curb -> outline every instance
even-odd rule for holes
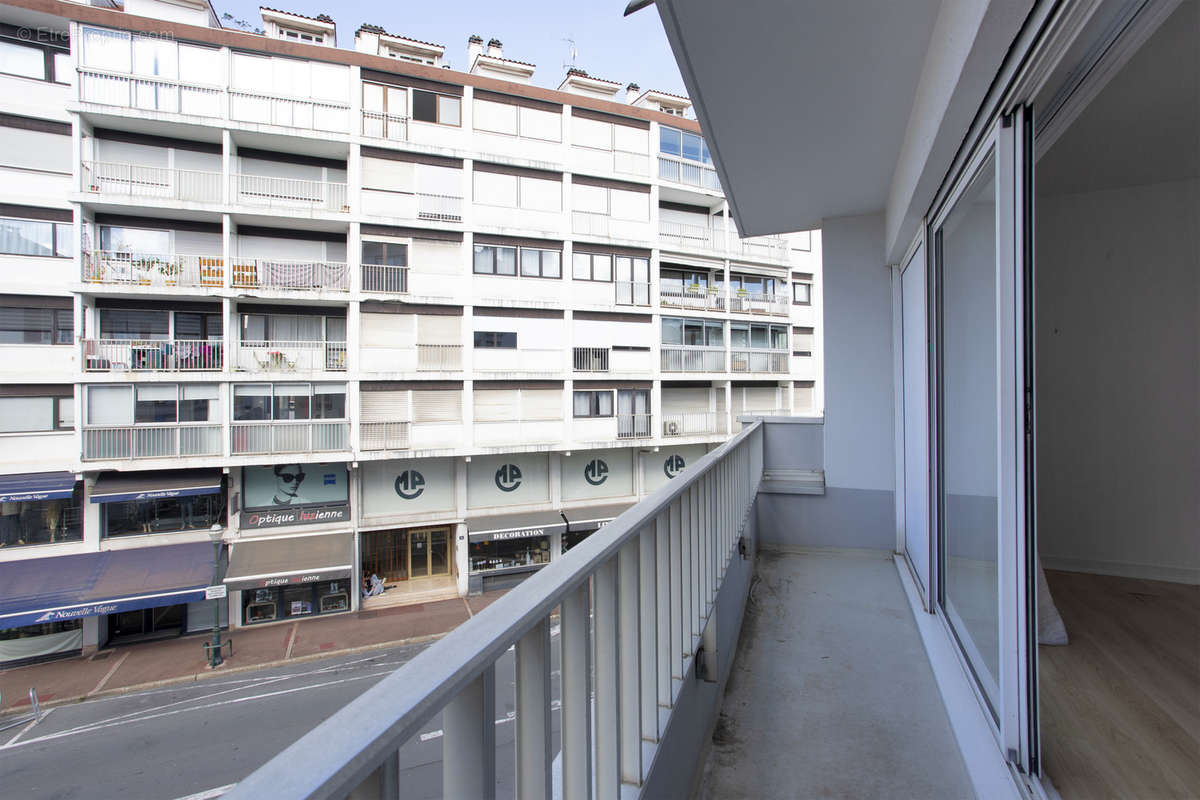
[[[175,677],[114,688],[70,697],[57,698],[39,703],[43,709],[78,703],[93,699],[129,694],[153,689],[199,682],[224,676],[311,662],[342,656],[434,641],[447,635],[449,631],[431,634],[322,652],[292,658],[238,666],[182,675]],[[28,713],[19,707],[13,707],[0,713],[0,720],[14,713]]]

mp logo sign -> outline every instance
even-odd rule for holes
[[[416,470],[405,470],[395,479],[394,488],[397,495],[404,499],[410,500],[415,499],[422,494],[426,483],[422,474]]]
[[[686,466],[684,458],[677,454],[664,459],[664,472],[669,479],[672,479],[682,472]]]
[[[522,478],[522,473],[519,467],[514,464],[504,464],[496,470],[494,481],[498,489],[504,492],[511,492],[516,490],[520,486]]]
[[[593,459],[585,465],[584,472],[584,478],[590,485],[599,486],[605,482],[609,473],[609,468],[605,461],[601,459]]]

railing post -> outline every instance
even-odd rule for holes
[[[641,535],[635,540],[630,540],[620,549],[618,557],[619,656],[620,732],[620,761],[622,782],[640,787],[642,780],[642,767],[641,752],[642,732],[640,719],[641,709],[641,636],[640,632],[641,614],[639,565]]]
[[[520,800],[550,800],[552,793],[551,776],[552,746],[551,737],[550,634],[548,620],[542,620],[518,641],[516,651],[516,768],[517,796]]]
[[[593,574],[595,643],[595,789],[597,798],[604,800],[618,797],[620,780],[620,700],[619,691],[617,558],[611,558]]]
[[[657,552],[656,557],[656,638],[657,706],[669,708],[673,705],[672,668],[673,639],[672,634],[672,558],[669,513],[662,513],[655,519]],[[655,728],[658,732],[656,712]]]
[[[561,605],[560,618],[561,675],[562,715],[561,719],[563,800],[590,800],[592,783],[592,746],[591,703],[589,685],[591,666],[589,633],[590,621],[589,584],[585,581],[581,586],[565,596]]]
[[[640,643],[641,707],[641,738],[646,741],[654,742],[658,740],[658,687],[657,674],[658,618],[656,606],[658,601],[657,584],[659,577],[657,564],[658,548],[657,519],[650,521],[638,536],[639,596]]]
[[[349,794],[347,800],[398,800],[400,795],[399,784],[399,761],[398,752],[390,753],[386,760]]]
[[[443,753],[451,756],[443,759],[443,796],[450,798],[479,798],[483,800],[495,800],[495,681],[494,666],[490,666],[445,707],[443,714]]]

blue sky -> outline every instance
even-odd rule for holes
[[[432,4],[434,14],[412,14],[418,3],[353,0],[274,0],[270,6],[310,16],[326,12],[337,22],[340,47],[352,48],[354,32],[364,22],[380,25],[392,33],[444,45],[448,62],[455,69],[466,69],[466,46],[469,35],[478,33],[485,41],[496,37],[504,43],[504,56],[538,65],[533,83],[554,89],[565,75],[564,64],[569,61],[569,38],[574,40],[577,51],[576,65],[598,77],[682,95],[686,93],[656,10],[649,8],[623,19],[625,0],[510,0],[506,1],[454,0]],[[218,15],[227,13],[260,27],[259,3],[242,0],[212,0]]]

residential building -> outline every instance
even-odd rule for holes
[[[1158,798],[1195,796],[1200,782],[1200,503],[1200,4],[1192,0],[1006,0],[1002,2],[654,2],[696,107],[733,214],[751,234],[820,226],[824,251],[824,419],[760,419],[531,581],[517,588],[362,695],[229,792],[229,799],[255,798],[279,784],[295,797],[395,797],[415,776],[425,725],[442,725],[444,796],[491,796],[496,782],[515,782],[518,797],[715,797]],[[493,698],[512,704],[513,757],[501,768]],[[378,721],[370,731],[355,723],[368,712]]]
[[[121,10],[53,0],[25,0],[0,7],[0,131],[8,190],[0,214],[2,489],[1,582],[16,589],[0,600],[0,662],[39,657],[213,625],[205,588],[220,569],[232,628],[476,592],[513,583],[538,570],[736,432],[743,414],[819,415],[822,406],[820,233],[744,238],[727,207],[698,123],[683,116],[687,98],[631,90],[573,69],[557,91],[531,85],[534,66],[506,57],[501,41],[470,37],[464,71],[449,70],[444,48],[366,24],[356,30],[353,50],[337,48],[334,20],[262,8],[263,34],[221,29],[207,3],[141,0]],[[387,590],[362,601],[360,587],[373,574]]]

